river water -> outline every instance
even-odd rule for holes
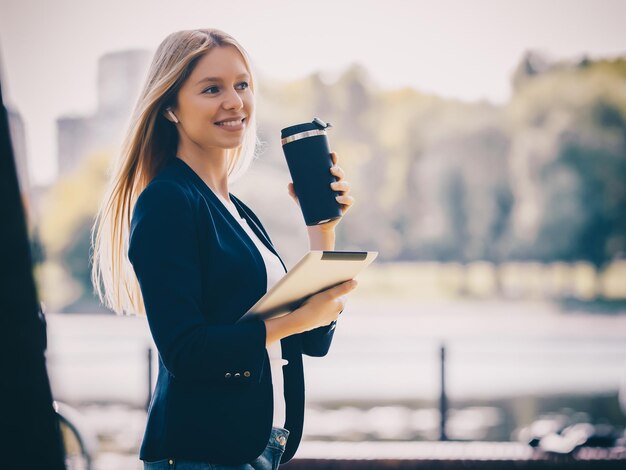
[[[527,394],[578,393],[586,394],[614,392],[626,384],[626,314],[603,315],[598,313],[564,312],[552,303],[477,301],[424,303],[376,300],[355,297],[350,299],[339,321],[331,351],[325,358],[305,358],[308,402],[344,400],[387,401],[414,399],[436,399],[440,389],[440,344],[446,347],[446,390],[451,399],[486,399]],[[120,317],[102,314],[47,314],[49,343],[48,368],[55,397],[68,402],[116,402],[143,407],[148,393],[147,349],[153,346],[146,320],[139,317]]]

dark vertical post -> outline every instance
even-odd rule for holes
[[[152,348],[148,346],[147,355],[147,380],[148,378],[147,385],[148,385],[147,392],[146,410],[148,410],[150,405],[152,394],[153,371],[152,368]]]
[[[50,470],[65,470],[65,450],[58,418],[53,406],[53,401],[45,357],[47,346],[47,323],[39,301],[33,274],[33,265],[28,230],[28,214],[25,209],[34,201],[29,200],[29,187],[20,188],[10,131],[8,112],[5,108],[0,85],[0,222],[0,319],[2,338],[2,380],[0,390],[2,409],[1,420],[5,435],[0,441],[2,448],[1,468],[44,468]]]
[[[447,403],[447,399],[445,387],[445,353],[446,351],[445,344],[442,343],[440,346],[440,382],[441,386],[440,391],[439,407],[440,415],[440,434],[439,441],[447,441],[446,428]]]

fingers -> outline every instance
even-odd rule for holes
[[[335,151],[331,152],[331,158],[333,165],[336,165],[337,163],[337,156]]]
[[[323,322],[317,326],[327,325],[336,320],[344,309],[347,301],[347,294],[354,290],[358,284],[356,280],[352,279],[321,292],[309,298],[300,308],[304,308],[304,305],[311,304],[314,312],[313,316],[318,315],[317,322]]]
[[[344,195],[340,195],[335,198],[340,205],[341,203],[341,208],[342,216],[351,208],[354,203],[355,199],[351,196]]]
[[[336,196],[336,199],[339,203],[350,206],[351,205],[354,203],[354,197],[350,196],[342,195],[338,195],[340,196]]]
[[[347,281],[342,283],[332,288],[327,291],[330,296],[335,299],[347,294],[356,288],[358,282],[354,279]]]
[[[338,166],[336,152],[331,152],[331,157],[333,164],[329,171],[338,179],[336,181],[331,183],[331,189],[340,193],[336,198],[337,202],[342,205],[341,211],[343,216],[351,207],[355,201],[354,197],[348,195],[351,189],[351,185],[349,182],[344,180],[345,174],[344,170]]]
[[[344,178],[345,174],[342,168],[335,164],[330,168],[330,172],[339,179],[339,180]]]
[[[331,188],[335,191],[347,192],[351,189],[351,185],[348,181],[342,180],[340,181],[332,182],[331,184]]]
[[[291,182],[289,183],[288,184],[288,192],[289,194],[295,202],[299,205],[299,201],[297,195],[296,195],[294,186],[292,182]]]

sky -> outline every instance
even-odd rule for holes
[[[375,84],[385,89],[410,86],[422,91],[470,101],[487,100],[496,103],[506,102],[510,94],[510,75],[526,50],[533,49],[555,60],[626,55],[626,0],[319,0],[312,2],[285,0],[240,0],[235,2],[202,0],[0,0],[0,59],[4,100],[22,115],[26,128],[30,176],[33,184],[47,184],[56,178],[56,118],[62,115],[92,114],[96,107],[96,71],[98,57],[108,52],[137,48],[154,50],[168,33],[182,29],[216,27],[233,35],[250,54],[255,69],[266,77],[281,80],[301,78],[315,71],[320,72],[330,82],[352,63],[359,63],[367,69]]]

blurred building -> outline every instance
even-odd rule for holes
[[[21,192],[24,194],[30,192],[31,184],[28,168],[28,161],[26,149],[26,141],[24,121],[19,113],[8,106],[7,109],[11,140],[14,154],[17,173]]]
[[[33,186],[29,172],[29,160],[26,145],[26,134],[24,121],[19,113],[12,108],[7,106],[7,110],[11,139],[20,191],[29,226],[32,227],[35,221],[42,192],[45,188]]]
[[[80,161],[91,153],[107,149],[118,148],[123,137],[123,133],[145,78],[151,57],[150,50],[128,50],[106,54],[99,59],[97,85],[97,108],[94,114],[87,116],[62,116],[57,120],[58,138],[58,160],[59,178],[75,168]]]

